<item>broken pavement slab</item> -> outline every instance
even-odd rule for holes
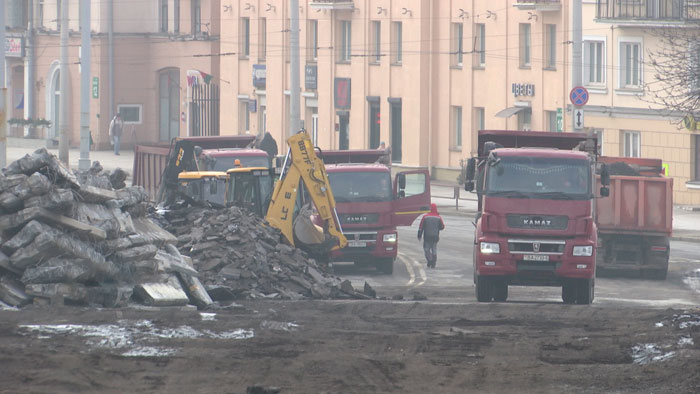
[[[0,300],[11,306],[17,307],[21,307],[30,303],[32,299],[25,291],[25,286],[20,282],[3,276],[0,280]]]
[[[143,283],[136,286],[134,290],[137,295],[143,300],[146,305],[159,306],[179,306],[188,304],[189,299],[178,280],[175,276],[171,276],[167,282],[155,282]]]
[[[65,228],[73,231],[79,234],[88,235],[98,240],[102,240],[106,239],[106,232],[99,228],[82,223],[74,219],[58,214],[49,211],[40,207],[32,207],[21,210],[17,213],[0,217],[0,230],[8,230],[17,228],[32,220],[39,220],[43,222],[61,226]]]
[[[50,284],[29,284],[25,286],[25,291],[28,295],[45,298],[54,299],[58,297],[80,303],[86,303],[88,299],[86,287],[84,285],[75,283],[54,283]]]

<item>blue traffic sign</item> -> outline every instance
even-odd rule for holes
[[[579,86],[580,87],[575,87],[571,90],[570,95],[570,100],[572,104],[578,106],[582,106],[587,103],[589,98],[589,94],[586,88]]]

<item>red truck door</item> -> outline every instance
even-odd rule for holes
[[[431,196],[430,189],[430,178],[427,170],[412,170],[397,173],[394,180],[394,191],[395,199],[393,203],[393,224],[397,226],[410,226],[416,218],[422,214],[430,211]]]

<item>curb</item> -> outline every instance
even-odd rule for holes
[[[677,237],[674,236],[670,237],[670,240],[675,241],[687,242],[696,243],[700,243],[700,238],[696,237],[685,237],[681,236]]]

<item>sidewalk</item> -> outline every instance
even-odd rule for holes
[[[473,215],[477,208],[476,194],[466,191],[456,183],[451,184],[443,182],[431,182],[432,201],[442,210],[465,215]],[[670,239],[674,240],[700,243],[700,211],[694,211],[677,205],[673,210],[673,235]],[[115,156],[112,150],[107,151],[91,151],[89,157],[91,161],[99,161],[103,168],[110,171],[120,168],[130,174],[126,181],[130,185],[134,155],[132,150],[122,150],[119,156]],[[7,146],[7,164],[35,151],[36,147],[27,147]],[[81,151],[77,149],[69,149],[69,160],[71,168],[77,169]],[[455,198],[455,187],[459,188],[459,202]],[[48,151],[58,156],[58,149],[48,149]],[[11,141],[7,141],[9,146]]]

